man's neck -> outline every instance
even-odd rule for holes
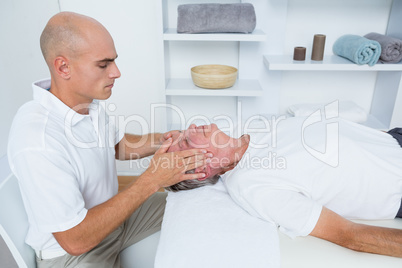
[[[249,145],[250,140],[250,136],[248,134],[244,134],[246,135],[243,135],[239,138],[235,140],[236,144],[231,154],[232,158],[229,165],[223,168],[222,172],[221,174],[225,173],[228,171],[233,169],[240,161],[247,150]]]
[[[92,99],[88,99],[73,95],[72,90],[66,89],[68,88],[61,89],[54,83],[52,83],[49,92],[51,93],[66,105],[72,109],[73,110],[80,114],[86,115],[89,114],[89,107],[91,104],[93,100]]]

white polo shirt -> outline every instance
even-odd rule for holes
[[[33,83],[34,99],[20,107],[14,119],[9,136],[8,153],[10,167],[18,179],[24,203],[29,218],[29,229],[25,242],[37,250],[58,250],[62,249],[53,236],[53,232],[65,231],[79,224],[85,217],[88,209],[106,201],[116,194],[118,190],[118,185],[115,161],[115,146],[125,134],[118,131],[113,120],[109,119],[101,103],[94,101],[90,107],[89,115],[82,115],[75,112],[48,91],[50,87],[50,80],[44,80]]]
[[[289,118],[279,122],[269,133],[251,134],[251,142],[246,152],[235,168],[222,176],[223,181],[235,202],[253,215],[276,224],[280,230],[291,237],[309,235],[315,226],[324,206],[347,218],[354,219],[394,219],[401,204],[402,192],[402,149],[394,138],[389,134],[341,119],[335,119],[328,121],[309,122],[307,118]]]

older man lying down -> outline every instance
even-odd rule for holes
[[[379,254],[402,257],[402,230],[357,224],[347,219],[391,219],[402,216],[401,202],[402,194],[402,149],[395,138],[389,134],[354,123],[338,119],[325,122],[310,122],[308,118],[290,118],[273,123],[269,132],[246,135],[236,138],[230,137],[218,129],[216,125],[200,126],[191,125],[188,129],[174,136],[174,142],[168,151],[176,151],[191,148],[205,148],[215,156],[205,169],[194,172],[203,172],[207,175],[202,179],[185,181],[167,188],[172,191],[184,190],[215,183],[220,175],[230,195],[236,203],[252,215],[276,224],[282,232],[292,237],[312,235],[354,250]]]

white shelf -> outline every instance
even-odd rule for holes
[[[164,40],[175,41],[265,41],[267,37],[265,33],[261,30],[257,29],[253,31],[253,32],[249,34],[239,33],[221,33],[189,34],[181,34],[177,33],[177,28],[167,28],[163,34]]]
[[[198,87],[194,85],[191,79],[170,79],[166,88],[166,95],[169,96],[238,96],[251,97],[262,96],[263,92],[261,86],[257,80],[250,80],[246,79],[242,80],[237,80],[235,84],[232,87],[224,89],[206,89]]]
[[[264,55],[264,62],[269,70],[290,71],[402,71],[402,63],[394,64],[377,64],[371,67],[366,64],[364,65],[358,65],[344,58],[334,55],[324,55],[324,61],[314,61],[307,59],[304,61],[293,61],[293,55]]]

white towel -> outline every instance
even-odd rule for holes
[[[155,268],[223,268],[244,267],[263,268],[280,267],[279,246],[277,228],[272,224],[250,215],[231,200],[221,180],[215,186],[207,186],[192,190],[173,193],[169,192],[155,263]]]
[[[315,114],[316,115],[322,116],[322,118],[330,118],[339,117],[343,119],[358,123],[366,122],[367,118],[367,113],[359,106],[352,101],[339,101],[339,105],[337,105],[338,101],[330,103],[323,103],[301,104],[297,104],[289,106],[288,111],[289,114],[296,117],[299,116],[310,116],[319,110],[322,112]]]

